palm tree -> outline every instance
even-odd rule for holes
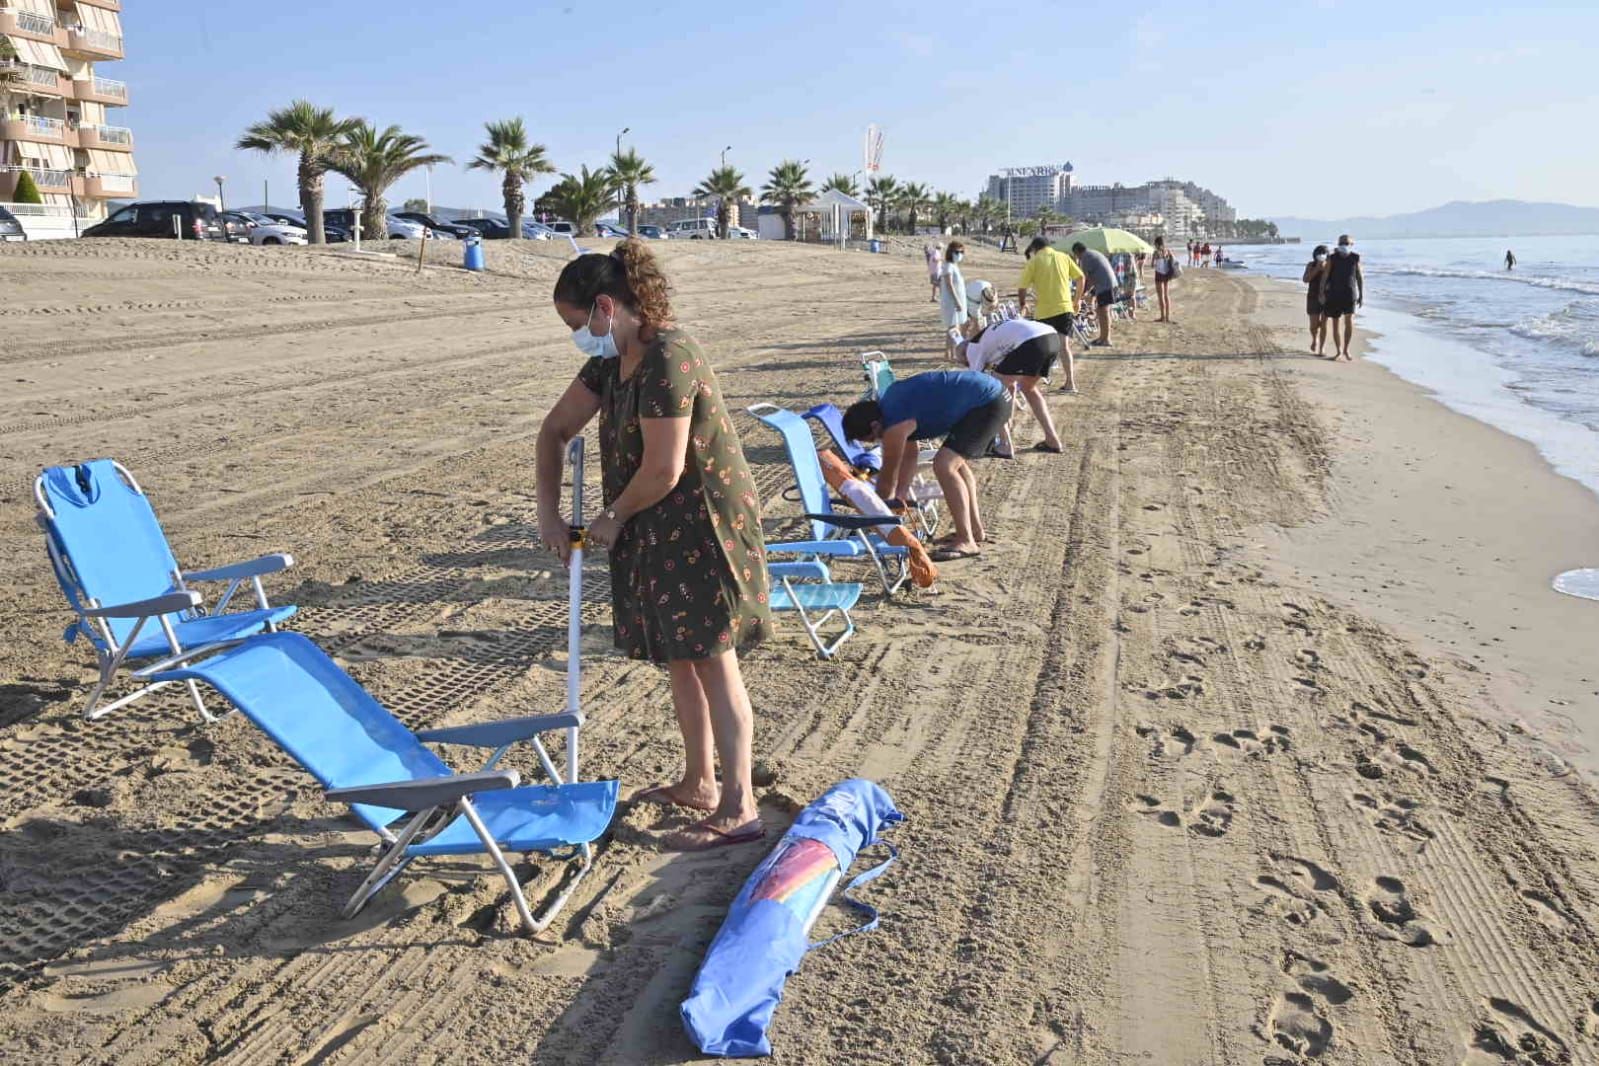
[[[1005,215],[1004,207],[999,201],[985,194],[980,195],[973,209],[973,214],[986,233],[989,229],[996,219]]]
[[[715,198],[718,202],[717,214],[718,234],[721,239],[727,238],[732,203],[752,195],[752,190],[744,184],[744,176],[732,166],[721,166],[714,169],[706,179],[692,191],[694,196]]]
[[[330,167],[354,183],[363,196],[361,227],[375,239],[388,233],[385,193],[398,179],[415,170],[440,163],[454,162],[449,156],[426,152],[428,143],[418,136],[403,133],[396,124],[379,131],[363,119],[347,132],[330,160]]]
[[[899,206],[908,213],[909,232],[914,235],[917,231],[918,213],[926,209],[930,203],[930,189],[922,183],[910,182],[901,187]]]
[[[814,194],[805,166],[797,160],[784,160],[770,171],[768,181],[761,189],[761,201],[779,206],[784,223],[785,240],[795,239],[794,213],[797,206],[810,200]]]
[[[555,167],[547,160],[545,145],[531,143],[523,118],[519,116],[508,120],[492,121],[485,124],[488,140],[479,147],[477,156],[467,163],[467,168],[502,173],[502,195],[510,236],[518,239],[522,234],[522,220],[525,209],[524,185],[537,175],[555,173]]]
[[[344,139],[362,120],[336,118],[332,109],[319,108],[305,100],[296,100],[285,108],[269,112],[268,119],[249,127],[237,141],[235,147],[240,150],[252,150],[270,154],[285,152],[298,152],[297,179],[301,209],[307,224],[309,243],[325,244],[323,217],[324,176]]]
[[[951,219],[958,214],[961,204],[957,197],[947,192],[940,192],[933,197],[932,206],[940,231],[945,231],[949,228]]]
[[[888,231],[888,210],[894,203],[899,193],[898,183],[893,177],[885,175],[871,177],[867,185],[866,196],[869,203],[876,207],[879,213],[878,230],[885,235]]]
[[[1041,205],[1035,213],[1039,233],[1047,235],[1049,228],[1062,218],[1048,205]]]
[[[852,175],[848,175],[841,172],[834,172],[821,187],[820,192],[836,191],[853,198],[859,197],[859,187],[857,181]]]
[[[613,153],[607,172],[613,184],[614,190],[627,212],[628,232],[636,236],[637,215],[639,208],[639,186],[655,183],[656,179],[652,167],[630,147],[626,152]]]
[[[611,173],[604,168],[591,172],[586,165],[581,167],[579,174],[562,173],[561,179],[544,197],[558,215],[572,222],[578,235],[591,234],[596,219],[617,203]]]

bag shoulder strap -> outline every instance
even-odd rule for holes
[[[845,930],[808,946],[807,952],[815,950],[846,936],[875,930],[880,922],[879,911],[874,907],[849,895],[853,890],[878,878],[898,859],[899,851],[895,846],[886,842],[882,842],[890,854],[884,861],[858,875],[847,884],[841,893],[841,899],[866,914],[869,918],[864,924],[852,929]]]

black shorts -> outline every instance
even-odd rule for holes
[[[1038,320],[1041,324],[1051,327],[1061,336],[1070,338],[1075,317],[1072,312],[1066,312],[1061,314]]]
[[[1118,299],[1116,290],[1112,288],[1110,289],[1102,290],[1096,293],[1096,305],[1099,307],[1106,307],[1116,303]]]
[[[1307,315],[1313,317],[1321,316],[1325,313],[1321,299],[1318,293],[1312,291],[1307,293],[1306,306]]]
[[[1047,377],[1052,367],[1061,354],[1063,341],[1059,332],[1034,337],[1018,346],[1000,360],[993,368],[996,373],[1003,375],[1038,377]]]
[[[942,445],[969,459],[982,458],[987,452],[990,444],[1011,417],[1013,406],[1012,398],[1008,392],[986,404],[972,409],[955,424],[945,438]]]
[[[1322,302],[1322,314],[1327,317],[1334,318],[1352,315],[1355,310],[1355,297],[1351,294],[1343,294],[1329,293]]]

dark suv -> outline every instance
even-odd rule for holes
[[[0,243],[12,241],[26,242],[28,238],[26,233],[18,220],[8,211],[4,207],[0,207]]]
[[[221,241],[227,239],[219,213],[213,205],[201,202],[177,201],[151,201],[131,204],[116,211],[104,221],[83,231],[81,237],[135,237]]]

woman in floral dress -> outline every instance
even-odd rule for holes
[[[554,306],[588,360],[543,422],[536,449],[540,537],[565,558],[569,550],[561,504],[562,462],[567,444],[599,413],[605,511],[588,523],[587,542],[609,550],[615,643],[627,656],[666,664],[686,753],[682,780],[645,789],[632,798],[704,810],[709,817],[666,838],[669,849],[696,850],[759,839],[763,834],[751,786],[753,717],[736,650],[761,640],[770,629],[769,596],[757,491],[713,371],[697,342],[673,324],[666,281],[649,249],[639,240],[626,240],[610,254],[586,254],[566,265],[555,286]],[[715,777],[715,755],[721,757],[722,779]]]

